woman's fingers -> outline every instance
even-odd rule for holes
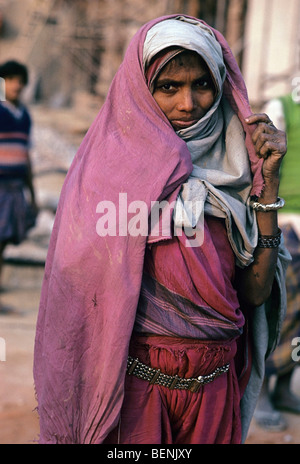
[[[253,124],[264,123],[269,125],[272,126],[273,124],[271,120],[267,114],[263,113],[256,113],[247,117],[245,120],[248,124]]]
[[[286,140],[286,134],[282,131],[278,130],[270,119],[267,115],[263,113],[264,114],[254,114],[247,118],[246,121],[249,124],[256,124],[257,126],[252,136],[252,139],[255,146],[256,151],[259,157],[265,158],[271,154],[275,154],[279,155],[283,157],[286,152],[287,147]]]
[[[253,140],[257,154],[260,157],[265,158],[272,154],[277,154],[283,156],[286,152],[286,143],[285,134],[282,135],[278,133],[272,134],[261,132],[263,133],[258,133],[256,138],[257,139]]]

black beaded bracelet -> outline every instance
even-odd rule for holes
[[[258,240],[257,246],[261,248],[278,248],[280,244],[281,240],[281,231],[280,228],[278,234],[273,236],[259,235]]]

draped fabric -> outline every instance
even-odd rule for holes
[[[287,309],[286,316],[283,323],[281,331],[279,344],[274,352],[267,360],[266,367],[266,373],[268,376],[275,375],[282,375],[292,371],[295,367],[295,358],[292,354],[295,345],[292,345],[293,341],[297,341],[300,336],[300,296],[299,292],[300,270],[300,241],[298,236],[294,229],[292,224],[283,224],[281,227],[285,240],[285,244],[292,256],[292,260],[287,270],[286,275],[287,303]],[[295,347],[295,352],[299,352]]]
[[[147,333],[203,340],[224,340],[235,339],[241,334],[244,323],[244,317],[241,311],[234,284],[235,274],[235,264],[234,255],[227,237],[224,220],[207,216],[205,223],[204,240],[201,247],[186,248],[184,237],[175,237],[146,249],[144,271],[141,291],[134,330],[140,333]]]
[[[193,164],[193,170],[190,177],[183,185],[175,206],[175,226],[182,224],[186,227],[196,227],[204,211],[214,216],[226,218],[227,228],[232,239],[232,246],[236,256],[237,264],[241,267],[249,265],[253,259],[253,252],[257,243],[257,228],[255,214],[249,205],[252,182],[249,159],[245,142],[245,136],[241,123],[228,103],[223,93],[223,87],[226,76],[226,70],[221,47],[210,29],[200,22],[181,17],[156,24],[147,32],[144,48],[144,65],[146,69],[146,76],[150,91],[153,91],[154,81],[160,69],[173,57],[185,49],[196,52],[203,58],[208,68],[215,87],[215,96],[214,103],[204,116],[195,124],[188,128],[176,132],[185,141],[190,152]]]
[[[97,224],[103,203],[115,206],[116,231],[120,232],[119,209],[120,193],[125,194],[129,206],[141,200],[150,212],[152,201],[160,201],[177,191],[193,170],[191,156],[186,144],[175,132],[149,92],[143,69],[143,46],[148,29],[169,17],[163,17],[149,22],[139,30],[130,43],[123,61],[112,83],[106,101],[84,139],[75,157],[63,187],[48,252],[36,331],[34,362],[34,376],[40,420],[40,443],[102,443],[118,422],[123,401],[126,363],[140,293],[147,236],[124,233],[98,235]],[[243,79],[229,47],[220,33],[213,31],[221,46],[227,72],[224,87],[224,95],[242,123],[253,179],[251,194],[259,195],[263,187],[261,164],[257,159],[251,140],[252,130],[243,121],[251,112]]]

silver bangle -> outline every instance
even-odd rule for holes
[[[278,198],[276,203],[266,204],[262,204],[254,200],[250,201],[250,205],[255,211],[266,212],[271,211],[275,211],[284,207],[285,203],[284,199],[283,199],[279,197]]]

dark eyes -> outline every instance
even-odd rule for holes
[[[176,82],[174,82],[170,81],[165,83],[159,84],[156,86],[156,90],[159,90],[167,92],[176,91],[180,86],[181,85]],[[211,88],[212,86],[210,79],[205,78],[201,78],[193,83],[193,87],[196,89],[204,90]]]
[[[158,89],[165,90],[167,91],[172,89],[173,87],[175,90],[176,85],[172,83],[168,83],[164,84],[160,86],[157,87]]]
[[[199,79],[201,80],[197,81],[196,86],[201,87],[210,87],[211,85],[211,83],[209,79]]]

